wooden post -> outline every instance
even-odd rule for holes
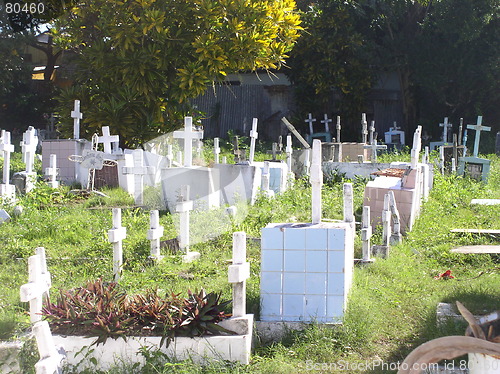
[[[337,116],[336,131],[336,135],[337,139],[335,140],[339,143],[341,143],[341,117],[339,116]],[[341,161],[340,159],[339,161]]]
[[[362,225],[361,231],[362,249],[362,258],[363,262],[372,262],[371,255],[371,243],[372,229],[370,221],[370,206],[363,206]]]
[[[313,139],[313,150],[311,170],[312,198],[312,223],[317,224],[321,222],[322,214],[322,203],[321,192],[323,181],[322,163],[321,150],[321,141],[318,139]]]

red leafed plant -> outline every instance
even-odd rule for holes
[[[118,283],[108,282],[99,279],[93,282],[88,282],[86,286],[60,292],[55,303],[48,301],[42,311],[43,316],[49,323],[54,333],[65,335],[96,336],[97,340],[93,343],[104,343],[107,338],[125,338],[129,336],[162,336],[161,345],[166,341],[167,346],[175,336],[185,336],[189,337],[205,335],[226,334],[234,333],[216,324],[231,315],[224,313],[224,309],[231,301],[220,302],[220,294],[214,293],[206,294],[203,289],[198,293],[194,293],[188,290],[188,298],[182,298],[177,294],[172,294],[167,297],[159,297],[157,290],[148,290],[145,294],[129,295],[119,287]]]

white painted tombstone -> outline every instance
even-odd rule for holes
[[[214,160],[215,164],[219,164],[220,162],[220,151],[221,153],[220,145],[220,141],[218,137],[217,137],[215,138],[214,139]]]
[[[71,113],[71,117],[73,118],[74,122],[73,129],[74,127],[73,134],[73,138],[76,139],[80,139],[80,121],[83,117],[82,113],[80,111],[80,100],[75,100],[74,105],[74,109]]]
[[[112,208],[112,214],[113,228],[108,231],[108,238],[109,242],[113,244],[113,271],[114,281],[117,282],[121,279],[122,268],[123,264],[123,253],[122,242],[126,237],[126,227],[122,227],[121,222],[121,208]]]
[[[332,119],[329,119],[327,114],[324,114],[324,119],[320,121],[320,122],[324,124],[325,128],[325,132],[329,132],[330,131],[329,128],[329,123],[333,122],[332,121]]]
[[[275,197],[274,196],[274,191],[270,189],[270,162],[268,161],[264,161],[264,165],[261,177],[261,190],[264,195],[269,198]]]
[[[378,145],[377,142],[376,138],[373,142],[368,145],[363,146],[364,149],[370,149],[371,151],[371,161],[372,163],[376,163],[377,161],[377,151],[380,150],[384,149],[385,150],[387,149],[387,145]]]
[[[123,167],[122,173],[127,174],[134,174],[134,200],[137,205],[144,205],[144,187],[143,180],[144,176],[153,174],[156,172],[152,166],[145,166],[144,163],[143,149],[137,149],[133,151],[133,157],[134,167]]]
[[[151,241],[151,246],[150,257],[156,260],[160,260],[164,257],[160,253],[160,239],[163,235],[164,231],[164,227],[159,224],[159,210],[150,210],[150,228],[147,233],[147,239]]]
[[[119,136],[117,135],[111,135],[109,126],[104,126],[103,125],[102,130],[103,135],[98,137],[98,144],[103,144],[104,149],[104,153],[109,154],[114,153],[117,151],[113,152],[112,149],[112,144],[119,144]],[[114,148],[116,149],[119,147],[115,146]]]
[[[321,152],[321,141],[317,139],[313,139],[312,156],[311,174],[312,196],[312,223],[317,224],[321,222],[322,212],[322,202],[321,191],[323,183],[322,161]]]
[[[362,124],[362,143],[367,143],[368,130],[368,126],[366,118],[366,113],[362,113],[361,126]]]
[[[394,191],[389,191],[389,207],[391,214],[393,225],[392,230],[389,241],[391,245],[395,244],[399,244],[402,240],[400,215],[398,210],[397,205],[394,194]]]
[[[28,258],[28,270],[29,274],[28,283],[21,286],[20,291],[20,300],[23,302],[29,302],[30,308],[30,319],[32,323],[41,321],[42,317],[41,313],[43,302],[43,296],[48,292],[49,288],[45,277],[42,273],[42,259],[40,255],[35,255]]]
[[[351,226],[353,232],[355,232],[355,227],[354,204],[354,198],[353,187],[352,183],[343,183],[343,221],[347,223]]]
[[[190,251],[190,211],[193,210],[193,202],[190,198],[190,185],[182,185],[180,193],[176,207],[176,212],[179,213],[179,243],[180,249],[186,253],[182,256],[183,262],[187,263],[197,259],[200,257],[200,253]]]
[[[308,117],[305,121],[307,124],[308,122],[309,129],[311,136],[314,133],[313,122],[317,121],[315,120],[317,119],[313,118],[311,113],[308,113]]]
[[[203,139],[203,132],[197,131],[193,131],[192,117],[185,117],[184,122],[184,131],[174,131],[173,137],[184,141],[184,167],[192,167],[192,141],[195,139]]]
[[[336,131],[336,141],[337,143],[341,143],[341,117],[339,116],[337,116]]]
[[[448,143],[448,137],[449,139],[448,133],[448,129],[452,130],[451,129],[453,125],[452,124],[448,122],[448,117],[445,117],[443,123],[440,123],[439,126],[442,127],[443,127],[443,131],[442,140],[444,143]]]
[[[38,138],[36,135],[36,130],[31,126],[29,126],[27,131],[23,135],[23,139],[20,143],[22,152],[22,159],[26,166],[26,171],[29,175],[33,172],[34,160],[38,143]]]
[[[36,374],[47,374],[62,373],[62,362],[65,358],[65,356],[58,353],[47,321],[38,321],[33,327],[33,333],[35,336],[40,359],[35,365]]]
[[[363,206],[362,223],[361,231],[362,249],[362,258],[363,262],[372,262],[371,255],[371,243],[372,229],[370,221],[370,206]]]
[[[57,168],[57,155],[55,154],[51,154],[50,157],[50,165],[49,167],[45,169],[45,175],[49,178],[48,185],[52,188],[57,188],[59,187],[59,183],[57,180],[58,169]]]
[[[404,131],[401,131],[401,128],[397,126],[397,122],[394,122],[394,126],[389,128],[389,131],[385,132],[384,136],[385,138],[385,143],[388,145],[404,145],[405,143],[405,135]]]
[[[257,118],[253,118],[252,126],[252,130],[250,132],[250,145],[249,162],[251,165],[254,161],[255,150],[256,142],[257,137],[258,139],[258,134],[257,130],[258,120]]]
[[[233,244],[232,265],[229,266],[228,273],[228,281],[233,284],[233,304],[232,313],[233,317],[244,317],[246,314],[246,281],[250,276],[250,264],[246,260],[246,232],[233,232]]]
[[[467,125],[467,129],[475,130],[475,138],[473,155],[474,157],[478,157],[479,151],[479,147],[481,131],[487,131],[487,132],[491,131],[491,127],[483,126],[482,125],[482,116],[478,116],[476,125]]]
[[[0,139],[0,152],[3,153],[3,182],[0,186],[0,196],[6,198],[11,199],[15,199],[15,185],[10,184],[10,155],[14,150],[14,145],[10,141],[10,132],[6,131],[2,131],[2,136]]]

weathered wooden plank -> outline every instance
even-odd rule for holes
[[[486,234],[500,234],[500,230],[496,229],[451,229],[450,232],[459,233],[467,233]]]
[[[500,205],[500,199],[472,199],[470,204],[473,205]]]
[[[451,249],[451,252],[456,253],[477,254],[493,254],[500,253],[500,245],[474,245],[470,246],[464,246],[456,248]]]

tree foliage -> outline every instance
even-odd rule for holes
[[[82,0],[66,16],[58,21],[54,37],[58,44],[75,52],[77,66],[74,87],[60,96],[60,117],[68,119],[72,99],[80,99],[82,103],[84,130],[89,135],[104,125],[108,125],[124,139],[127,145],[135,146],[158,135],[172,130],[180,124],[179,119],[189,111],[188,99],[203,93],[212,82],[223,80],[226,74],[240,70],[277,69],[281,67],[301,30],[299,17],[293,0]],[[71,120],[67,121],[65,129],[69,130]]]

